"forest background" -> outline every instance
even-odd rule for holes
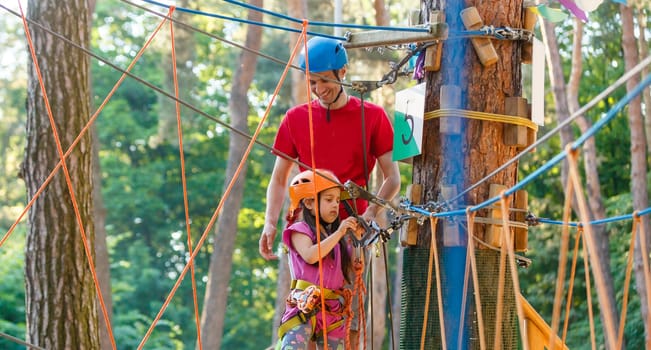
[[[106,237],[111,285],[113,328],[118,349],[136,349],[187,261],[185,221],[173,103],[150,88],[132,79],[126,79],[96,121]],[[233,235],[234,245],[227,295],[216,296],[227,300],[221,345],[223,349],[262,349],[271,343],[277,292],[277,264],[264,261],[258,254],[258,240],[263,222],[265,192],[274,159],[267,148],[255,146],[250,154],[236,232],[212,234],[197,256],[194,271],[201,310],[211,255],[222,235]],[[26,204],[25,183],[18,177],[26,141],[25,132],[28,53],[21,19],[0,9],[0,133],[0,199],[0,232],[7,232]],[[229,152],[230,131],[219,123],[189,109],[182,109],[188,192],[195,241],[207,225],[223,193]],[[207,114],[226,124],[230,123],[229,99],[241,49],[211,37],[178,28],[180,53],[188,55],[186,65],[179,67],[181,94]],[[607,1],[594,11],[585,25],[581,48],[584,59],[578,101],[582,106],[624,73],[621,20],[618,4]],[[117,66],[125,68],[161,19],[124,1],[98,1],[92,20],[92,51]],[[595,136],[599,163],[599,178],[608,217],[632,212],[629,127],[624,113]],[[551,316],[558,261],[560,228],[551,224],[530,228],[528,257],[532,266],[519,270],[523,294],[548,322]],[[0,332],[25,339],[25,219],[0,249]],[[194,348],[197,336],[192,286],[187,276],[148,341],[146,348],[167,349]],[[267,107],[284,66],[261,57],[246,96],[250,108],[248,116],[249,134],[254,130]],[[563,202],[559,168],[528,187],[530,211],[538,217],[561,219]],[[170,91],[170,39],[161,35],[133,68],[133,74]],[[349,50],[355,65],[351,66],[349,80],[376,80],[389,70],[389,62],[398,60],[400,52]],[[608,223],[616,300],[621,301],[631,222]],[[180,21],[235,42],[244,43],[247,26],[238,22],[186,14],[177,14]],[[584,280],[577,278],[568,341],[570,348],[584,348],[589,332]],[[92,103],[94,111],[122,74],[99,61],[91,59]],[[292,83],[284,83],[258,140],[269,146],[285,110],[292,104]],[[260,52],[287,61],[292,44],[285,31],[267,28],[263,30]],[[553,138],[520,161],[520,177],[526,176],[561,150],[559,138]],[[625,332],[629,348],[642,348],[644,328],[640,315],[639,298],[631,296]],[[564,73],[570,74],[574,21],[571,17],[554,26]],[[343,23],[376,24],[378,16],[372,2],[346,1],[344,9]],[[421,3],[412,0],[386,3],[386,15],[392,25],[406,26],[409,9],[417,9]],[[201,10],[246,19],[248,10],[220,1],[201,1]],[[397,84],[382,89],[371,97],[392,113],[393,93],[415,83],[408,78],[401,78]],[[332,22],[332,3],[309,0],[307,6],[309,20]],[[622,87],[585,115],[594,122],[626,92]],[[546,122],[539,135],[554,127],[558,122],[548,81],[547,85]],[[398,276],[400,249],[398,239],[388,241],[390,276]],[[635,26],[646,32],[648,7],[641,4]],[[264,1],[265,8],[284,14],[285,1]],[[402,163],[403,189],[411,180],[411,166]],[[20,349],[24,347],[0,337],[0,349]],[[264,22],[286,25],[283,21],[265,15]],[[391,291],[400,292],[396,281],[392,281]],[[579,264],[577,276],[584,274]],[[600,339],[599,319],[596,328]]]

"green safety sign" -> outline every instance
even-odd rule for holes
[[[424,111],[425,83],[423,83],[396,93],[396,97],[394,121],[393,161],[403,160],[420,154],[422,149],[422,142]]]

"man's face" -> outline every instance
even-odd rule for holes
[[[322,104],[327,105],[333,103],[336,99],[342,87],[337,81],[340,80],[335,75],[333,71],[326,71],[324,72],[319,72],[318,75],[314,74],[310,74],[310,84],[312,93],[317,96]],[[343,69],[339,69],[339,77],[341,78],[346,71]]]

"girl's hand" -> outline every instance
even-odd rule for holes
[[[348,217],[342,221],[340,225],[340,229],[344,230],[344,233],[349,232],[349,231],[354,235],[357,240],[361,239],[364,233],[364,228],[360,225],[359,224],[356,218],[352,217]]]

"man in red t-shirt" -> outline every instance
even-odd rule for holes
[[[317,168],[330,170],[343,182],[351,180],[361,186],[365,186],[369,174],[377,162],[383,175],[383,182],[377,194],[380,199],[391,200],[400,190],[400,176],[397,164],[392,161],[393,130],[386,113],[382,107],[365,101],[363,107],[359,98],[347,94],[340,82],[344,80],[346,72],[347,54],[341,42],[330,38],[314,37],[307,42],[308,53],[307,64],[304,52],[299,58],[299,64],[304,70],[308,65],[310,73],[318,73],[310,76],[311,91],[317,98],[310,102],[291,108],[281,123],[274,144],[274,149],[309,166],[312,165],[312,146],[314,150],[314,163]],[[267,260],[278,258],[273,252],[273,247],[278,221],[287,189],[287,184],[294,162],[279,155],[276,160],[267,190],[265,220],[259,243],[260,254]],[[355,208],[368,221],[373,220],[380,209],[377,205],[358,200]],[[314,141],[310,141],[310,130],[308,110],[308,103],[312,111],[312,126]],[[363,166],[366,159],[367,166]]]

